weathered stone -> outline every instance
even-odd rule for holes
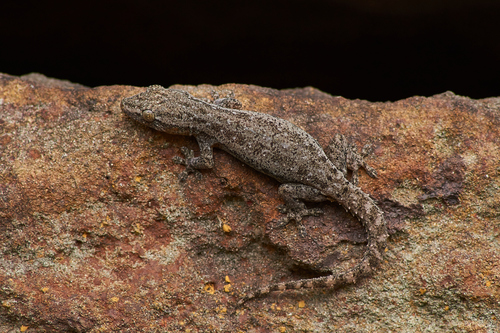
[[[270,227],[280,216],[276,208],[280,203],[276,181],[255,171],[224,152],[215,150],[215,169],[204,171],[201,181],[192,176],[183,184],[177,178],[183,167],[172,162],[182,145],[197,150],[194,138],[167,135],[139,125],[122,114],[119,105],[122,98],[141,92],[143,88],[116,86],[94,88],[31,77],[26,79],[0,74],[0,332],[28,327],[28,332],[63,331],[86,332],[112,331],[273,332],[284,326],[289,331],[334,332],[422,331],[497,332],[500,328],[500,98],[473,100],[449,92],[431,97],[414,97],[392,103],[375,103],[332,96],[312,88],[277,90],[246,85],[200,86],[177,86],[198,97],[210,98],[214,88],[223,95],[231,89],[246,109],[269,113],[297,124],[316,138],[324,148],[337,131],[349,136],[360,147],[369,142],[375,149],[367,161],[378,171],[378,180],[361,173],[360,187],[377,200],[385,213],[391,235],[382,267],[355,285],[339,290],[312,290],[278,293],[251,301],[233,313],[233,307],[246,287],[317,276],[355,264],[364,251],[365,233],[360,223],[335,203],[310,205],[324,209],[324,216],[306,218],[305,223],[309,237],[301,238],[294,223],[278,230]]]

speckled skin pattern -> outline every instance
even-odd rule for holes
[[[213,146],[222,149],[255,169],[268,175],[283,183],[279,188],[279,192],[286,204],[280,211],[287,214],[276,227],[282,226],[292,220],[298,222],[302,235],[306,232],[300,222],[304,216],[321,214],[320,209],[306,209],[303,201],[312,201],[317,202],[329,200],[338,202],[361,221],[367,232],[368,238],[367,248],[361,261],[351,269],[337,274],[315,278],[275,284],[257,290],[249,291],[240,302],[278,290],[309,288],[332,288],[354,283],[361,277],[371,272],[380,263],[387,236],[386,223],[382,212],[373,200],[357,186],[357,174],[359,167],[363,167],[371,177],[376,177],[375,171],[364,162],[361,155],[340,135],[336,135],[325,152],[311,135],[288,121],[267,114],[237,109],[242,105],[234,98],[218,99],[213,103],[198,99],[183,91],[165,88],[156,85],[150,87],[144,92],[122,100],[121,109],[131,118],[154,129],[171,134],[195,136],[200,146],[200,156],[195,157],[192,151],[184,147],[181,149],[186,159],[176,158],[176,162],[186,165],[186,169],[181,175],[181,179],[185,179],[189,173],[213,167]],[[347,169],[353,170],[353,182],[349,182],[345,176]]]

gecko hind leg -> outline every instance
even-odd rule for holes
[[[320,191],[312,187],[306,185],[293,183],[287,183],[281,185],[278,190],[279,195],[285,200],[285,204],[277,208],[282,213],[287,215],[278,221],[276,225],[273,226],[273,229],[283,227],[293,220],[297,223],[301,236],[306,237],[307,233],[302,221],[303,217],[312,215],[313,216],[318,216],[324,213],[321,208],[308,209],[305,205],[303,201],[316,202],[321,202],[329,200],[325,196],[320,193]]]
[[[352,170],[352,175],[351,182],[357,187],[359,180],[359,169],[363,167],[368,175],[373,178],[377,178],[377,174],[375,169],[368,165],[364,159],[367,156],[371,153],[371,146],[368,144],[363,147],[361,154],[358,151],[357,146],[341,134],[336,134],[329,144],[327,148],[324,150],[328,157],[341,172],[347,177],[347,170]]]
[[[219,93],[217,91],[213,90],[212,91],[212,95],[213,101],[212,103],[224,108],[235,109],[239,110],[242,108],[242,104],[239,100],[234,97],[234,92],[230,90],[228,92],[226,97],[222,98],[221,98]]]

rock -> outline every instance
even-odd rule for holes
[[[246,85],[200,86],[177,86],[199,97],[210,98],[213,89],[223,95],[232,90],[245,109],[269,113],[297,124],[326,146],[336,132],[347,134],[360,148],[368,142],[374,147],[368,163],[379,172],[376,180],[361,172],[360,187],[375,198],[384,210],[391,235],[382,267],[360,283],[338,290],[307,290],[288,292],[250,301],[240,308],[233,307],[246,287],[323,275],[354,265],[363,254],[366,236],[360,223],[335,203],[316,204],[327,214],[306,219],[307,238],[299,237],[295,223],[280,229],[269,228],[280,216],[276,208],[282,202],[277,194],[278,182],[248,167],[219,149],[215,151],[215,169],[202,171],[202,180],[191,177],[183,184],[177,178],[183,167],[172,162],[182,146],[199,149],[194,138],[168,135],[137,124],[120,112],[120,99],[141,92],[144,88],[113,86],[90,88],[71,83],[0,75],[0,331],[25,329],[34,332],[70,331],[77,332],[117,331],[128,332],[175,331],[198,332],[279,331],[335,332],[420,331],[494,332],[500,330],[500,98],[474,100],[448,92],[430,97],[414,97],[392,103],[374,103],[331,96],[313,88],[278,90]]]
[[[31,73],[20,76],[21,79],[32,82],[49,87],[72,88],[86,88],[86,86],[76,83],[71,82],[67,80],[63,80],[59,79],[51,78],[39,73]]]

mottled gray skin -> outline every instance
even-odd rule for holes
[[[144,92],[122,100],[121,109],[131,118],[156,130],[172,134],[195,136],[200,146],[200,156],[194,157],[194,153],[183,146],[182,150],[186,159],[176,158],[176,162],[186,165],[186,169],[181,175],[181,179],[185,179],[189,173],[202,169],[212,168],[214,164],[212,147],[217,147],[229,153],[253,168],[266,174],[283,183],[279,188],[279,193],[285,201],[285,207],[280,210],[288,215],[280,221],[279,227],[293,220],[298,222],[302,235],[306,231],[300,222],[304,216],[321,214],[320,209],[306,209],[303,201],[312,201],[317,202],[329,200],[338,202],[361,221],[368,234],[367,249],[361,261],[352,269],[338,274],[315,278],[275,284],[248,293],[240,302],[278,290],[327,287],[332,288],[356,282],[360,277],[369,273],[380,263],[387,236],[387,231],[383,214],[372,199],[357,186],[357,174],[359,167],[364,167],[370,176],[376,177],[375,171],[364,162],[362,158],[342,136],[336,135],[327,149],[328,156],[312,136],[288,121],[269,115],[257,112],[238,110],[241,104],[235,99],[219,99],[212,103],[198,99],[183,91],[164,88],[160,86],[151,86]],[[345,179],[346,169],[353,170],[353,179],[356,185]]]

